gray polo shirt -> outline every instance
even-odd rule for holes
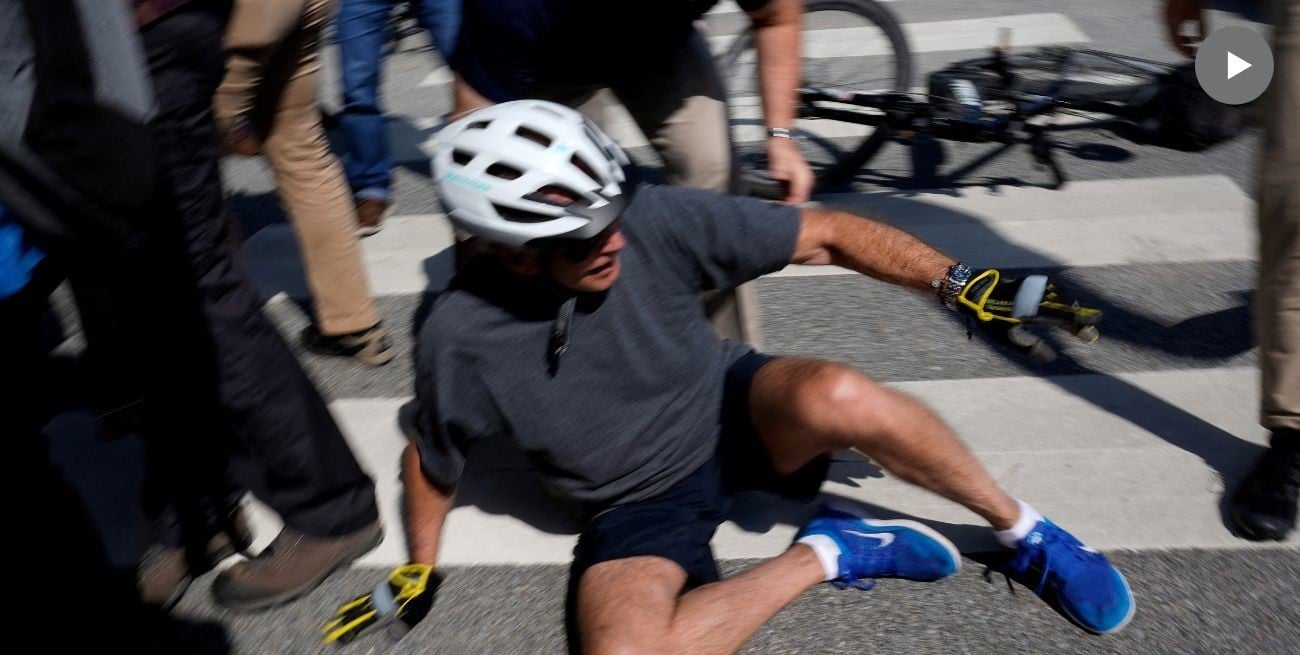
[[[418,445],[425,472],[435,482],[448,487],[459,480],[471,441],[494,436],[511,438],[538,469],[544,484],[559,497],[586,504],[619,504],[649,498],[661,493],[703,464],[715,450],[719,434],[724,375],[729,366],[750,349],[743,343],[719,340],[702,311],[700,290],[733,287],[785,266],[793,255],[801,216],[797,208],[679,187],[644,186],[639,190],[621,218],[627,245],[620,254],[621,275],[606,293],[580,296],[569,332],[569,347],[553,370],[548,361],[551,333],[561,304],[571,295],[547,280],[515,278],[490,259],[481,259],[465,270],[437,300],[419,336],[414,400],[401,410],[402,427]]]

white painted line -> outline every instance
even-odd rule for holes
[[[431,87],[451,83],[453,80],[453,76],[448,66],[440,66],[430,73],[417,84],[418,87]]]
[[[1222,524],[1218,505],[1223,488],[1215,466],[1244,470],[1266,439],[1256,422],[1257,371],[1251,367],[1043,378],[1027,377],[909,382],[890,385],[926,401],[952,425],[1005,489],[1029,502],[1092,545],[1102,548],[1247,548],[1253,545],[1232,536]],[[548,501],[517,452],[489,447],[472,454],[468,473],[444,534],[442,561],[446,564],[564,563],[571,557],[577,524],[563,507]],[[396,412],[405,399],[343,399],[330,405],[360,460],[376,481],[387,537],[361,564],[391,566],[405,561],[400,515],[399,456],[406,440],[396,425]],[[983,526],[979,519],[962,508],[888,476],[879,478],[871,464],[849,452],[838,456],[823,492],[946,523]],[[743,498],[734,521],[721,528],[713,543],[720,558],[766,557],[783,550],[810,509],[754,494]],[[987,532],[977,527],[949,533],[966,550],[992,547]],[[261,507],[254,515],[259,547],[270,541],[279,524]],[[1295,535],[1283,547],[1300,546]]]
[[[1011,30],[1011,42],[1015,48],[1043,45],[1090,42],[1089,37],[1068,17],[1059,13],[1037,13],[957,20],[910,23],[902,24],[912,52],[919,53],[985,49],[997,44],[999,31],[1005,28]],[[892,54],[892,47],[878,28],[866,25],[805,31],[803,49],[805,59],[878,56]],[[715,53],[725,52],[738,35],[722,35],[709,38],[711,50]]]
[[[995,192],[981,186],[955,191],[920,192],[906,197],[894,194],[844,194],[824,197],[821,203],[876,217],[902,228],[957,258],[982,266],[1041,267],[1253,260],[1256,247],[1252,200],[1225,176],[1176,177],[1076,182],[1058,191],[1036,188],[1001,187]],[[441,214],[390,217],[381,232],[360,242],[375,296],[404,295],[442,289],[451,274],[453,236],[450,225]],[[247,241],[251,273],[265,299],[282,292],[297,298],[308,297],[294,234],[287,223],[265,228]],[[851,273],[836,267],[791,266],[771,276],[829,275]]]
[[[451,250],[454,240],[451,225],[442,214],[390,216],[381,232],[361,240],[362,256],[369,278],[372,294],[376,296],[403,295],[444,288],[452,274],[453,255]],[[295,298],[310,298],[295,235],[290,224],[274,224],[263,229],[246,241],[250,273],[263,299],[272,299],[282,294]]]
[[[822,197],[819,204],[840,207],[893,224],[955,257],[984,266],[1021,267],[1079,266],[1210,261],[1254,260],[1256,247],[1252,200],[1224,175],[1074,182],[1059,191],[1026,187],[999,187],[996,192],[979,186],[955,191],[922,192],[908,196],[893,194],[845,194]],[[849,271],[832,267],[791,266],[773,276],[842,274]]]

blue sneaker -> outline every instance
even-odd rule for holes
[[[823,536],[833,541],[839,549],[839,576],[829,582],[842,589],[851,586],[861,589],[870,589],[873,585],[863,579],[896,578],[920,581],[934,581],[954,574],[960,569],[960,555],[955,546],[932,529],[915,521],[903,520],[879,520],[864,518],[825,506],[798,533],[796,541],[811,536]]]
[[[1005,573],[1028,587],[1081,628],[1096,634],[1106,634],[1120,630],[1130,622],[1135,610],[1135,603],[1130,589],[1125,579],[1103,554],[1083,544],[1076,538],[1047,519],[1042,519],[1018,545],[1016,554],[1006,566]]]

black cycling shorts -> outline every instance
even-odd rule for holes
[[[571,575],[575,584],[585,570],[601,562],[638,556],[659,556],[677,563],[688,573],[688,588],[721,579],[709,542],[728,513],[733,495],[743,491],[768,491],[785,497],[810,500],[818,493],[829,466],[829,457],[819,457],[789,476],[777,475],[750,419],[748,403],[749,390],[754,374],[775,357],[750,351],[734,363],[726,373],[721,436],[717,452],[706,463],[658,497],[614,507],[596,515],[581,532]]]

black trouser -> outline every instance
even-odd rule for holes
[[[159,109],[155,124],[162,163],[175,208],[172,234],[179,239],[214,358],[211,369],[219,400],[252,465],[252,474],[239,481],[279,514],[290,528],[313,536],[334,536],[358,530],[378,518],[372,481],[359,466],[323,400],[275,328],[261,311],[261,302],[247,274],[240,241],[225,210],[218,164],[220,153],[210,102],[224,72],[223,32],[227,7],[217,2],[201,2],[147,26],[141,31]],[[168,330],[168,324],[151,326],[150,331]]]

